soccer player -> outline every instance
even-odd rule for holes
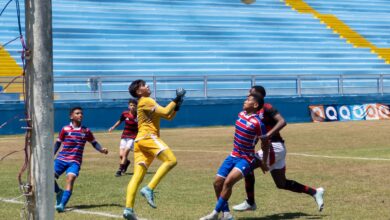
[[[125,126],[122,133],[121,137],[120,146],[120,163],[119,168],[115,175],[117,178],[126,173],[127,169],[130,164],[130,160],[128,160],[128,155],[130,151],[133,151],[134,145],[134,140],[138,132],[137,111],[137,101],[131,98],[128,103],[128,111],[123,111],[119,119],[108,131],[110,132],[118,126],[125,120]]]
[[[317,204],[319,212],[323,210],[324,204],[323,199],[324,189],[321,187],[316,189],[286,178],[286,160],[285,162],[286,154],[286,149],[284,141],[279,132],[282,128],[286,126],[286,122],[278,110],[268,103],[265,103],[262,109],[258,113],[266,127],[267,133],[261,137],[264,140],[271,140],[271,147],[269,151],[269,158],[266,163],[269,168],[272,177],[277,188],[287,190],[298,193],[304,193],[313,197]],[[255,176],[253,172],[245,177],[245,187],[247,195],[247,199],[242,203],[233,207],[233,210],[240,211],[255,210],[257,207],[255,202],[254,193]],[[265,97],[266,92],[263,86],[253,86],[248,93],[255,94]],[[265,162],[260,159],[256,159],[254,166],[259,166]],[[258,151],[258,158],[262,158],[264,151]]]
[[[138,128],[139,130],[135,141],[134,152],[134,173],[128,185],[126,200],[126,206],[124,210],[123,217],[126,219],[137,219],[133,209],[134,207],[135,194],[145,175],[149,166],[156,157],[163,162],[158,169],[149,184],[141,189],[140,193],[146,199],[148,204],[153,208],[157,208],[154,201],[154,190],[162,179],[177,163],[176,157],[168,146],[160,138],[160,119],[163,118],[171,121],[175,116],[181,105],[186,91],[183,89],[176,89],[176,98],[165,107],[160,106],[155,100],[150,97],[151,93],[148,85],[142,80],[134,80],[129,87],[129,92],[133,97],[138,98],[137,114],[138,118]]]
[[[232,193],[232,188],[234,184],[247,175],[252,172],[252,168],[251,164],[255,159],[255,147],[260,137],[266,133],[265,127],[257,113],[262,107],[264,103],[263,98],[255,94],[250,94],[245,101],[243,105],[243,111],[238,114],[238,118],[235,124],[235,131],[233,147],[231,154],[227,157],[218,170],[214,183],[214,189],[218,200],[214,210],[208,215],[199,219],[202,220],[218,220],[218,214],[223,211],[222,220],[234,219],[230,213],[228,203],[228,201]],[[268,152],[269,145],[266,141],[262,141],[262,148],[265,152]],[[265,153],[263,160],[267,163],[268,158],[266,153]],[[264,174],[267,170],[266,166],[262,166]]]
[[[71,123],[63,127],[55,144],[55,154],[63,144],[62,150],[58,154],[54,162],[55,178],[57,179],[66,171],[66,185],[65,190],[60,189],[60,188],[55,180],[56,206],[56,210],[59,212],[63,212],[67,203],[70,199],[75,181],[79,174],[80,167],[81,167],[84,148],[86,141],[90,142],[95,149],[103,154],[107,154],[108,152],[107,148],[102,148],[100,144],[96,141],[93,134],[89,128],[81,125],[83,117],[83,112],[81,107],[75,107],[70,110],[70,117]]]

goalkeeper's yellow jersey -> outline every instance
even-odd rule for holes
[[[165,107],[160,106],[155,100],[149,97],[141,97],[138,102],[137,108],[138,128],[138,132],[136,140],[138,140],[149,137],[152,135],[160,136],[160,119],[162,118],[170,120],[174,118],[176,114],[174,110],[176,104],[175,102],[171,102]]]

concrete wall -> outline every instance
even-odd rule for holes
[[[241,111],[244,98],[240,99],[236,98],[228,99],[186,100],[176,118],[172,122],[162,120],[162,127],[189,127],[204,126],[233,125],[239,111]],[[266,98],[266,102],[269,102],[277,108],[289,123],[296,122],[310,122],[311,120],[308,108],[309,105],[318,104],[352,104],[379,103],[390,104],[390,95],[371,95],[367,96],[358,96],[296,97],[280,98],[274,97]],[[94,131],[106,130],[118,120],[121,112],[127,108],[127,100],[118,100],[116,101],[94,102],[77,102],[55,103],[55,130],[57,133],[62,126],[69,123],[69,108],[76,106],[81,106],[84,110],[84,120],[83,124],[89,127]],[[0,134],[19,134],[25,132],[20,127],[25,125],[17,119],[13,119],[17,116],[23,117],[24,106],[20,103],[4,103],[0,105],[0,125],[9,120],[9,123],[0,128]],[[165,105],[170,100],[158,100],[160,104]]]

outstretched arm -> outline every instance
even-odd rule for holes
[[[171,102],[167,105],[168,106],[163,107],[159,105],[157,105],[155,106],[154,111],[157,115],[164,118],[168,118],[172,113],[173,112],[176,105],[177,104],[173,101]]]
[[[92,141],[91,143],[94,148],[101,153],[108,154],[108,152],[107,148],[102,148],[100,144],[96,141]]]
[[[284,121],[286,120],[280,115],[282,114],[278,113],[273,116],[273,117],[277,122],[274,127],[270,130],[264,135],[260,136],[261,140],[268,140],[272,138],[272,136],[273,136],[286,126],[288,124]]]
[[[161,117],[167,120],[171,120],[174,119],[175,115],[176,117],[176,112],[178,111],[172,111],[171,114],[166,117]]]
[[[55,142],[54,149],[54,155],[56,155],[62,143],[60,140],[58,140]]]
[[[118,120],[113,126],[109,128],[108,132],[110,132],[120,125],[121,121],[122,120]]]
[[[66,131],[65,133],[64,127],[59,133],[59,134],[54,146],[54,155],[56,155],[62,143],[65,139],[65,135]]]
[[[267,132],[267,136],[271,137],[275,134],[277,133],[287,125],[287,122],[286,124],[285,120],[280,113],[277,114],[273,116],[275,117],[273,117],[277,122],[275,126],[269,131]]]
[[[162,107],[157,104],[154,108],[153,111],[159,116],[166,119],[170,120],[174,118],[175,114],[175,112],[179,110],[180,109],[178,109],[183,101],[183,99],[186,93],[186,90],[182,88],[178,88],[177,90],[176,88],[176,96],[166,107]]]

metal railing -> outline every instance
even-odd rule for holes
[[[192,76],[121,76],[59,77],[54,78],[54,94],[56,100],[106,100],[125,99],[129,98],[128,87],[131,82],[136,79],[143,79],[149,84],[154,98],[169,98],[174,96],[175,89],[179,87],[186,88],[188,97],[197,98],[217,98],[245,96],[252,85],[263,85],[267,91],[267,96],[301,96],[332,95],[383,94],[390,93],[390,74],[383,74],[371,75],[365,75],[214,75]],[[0,85],[6,84],[10,77],[0,77]]]

